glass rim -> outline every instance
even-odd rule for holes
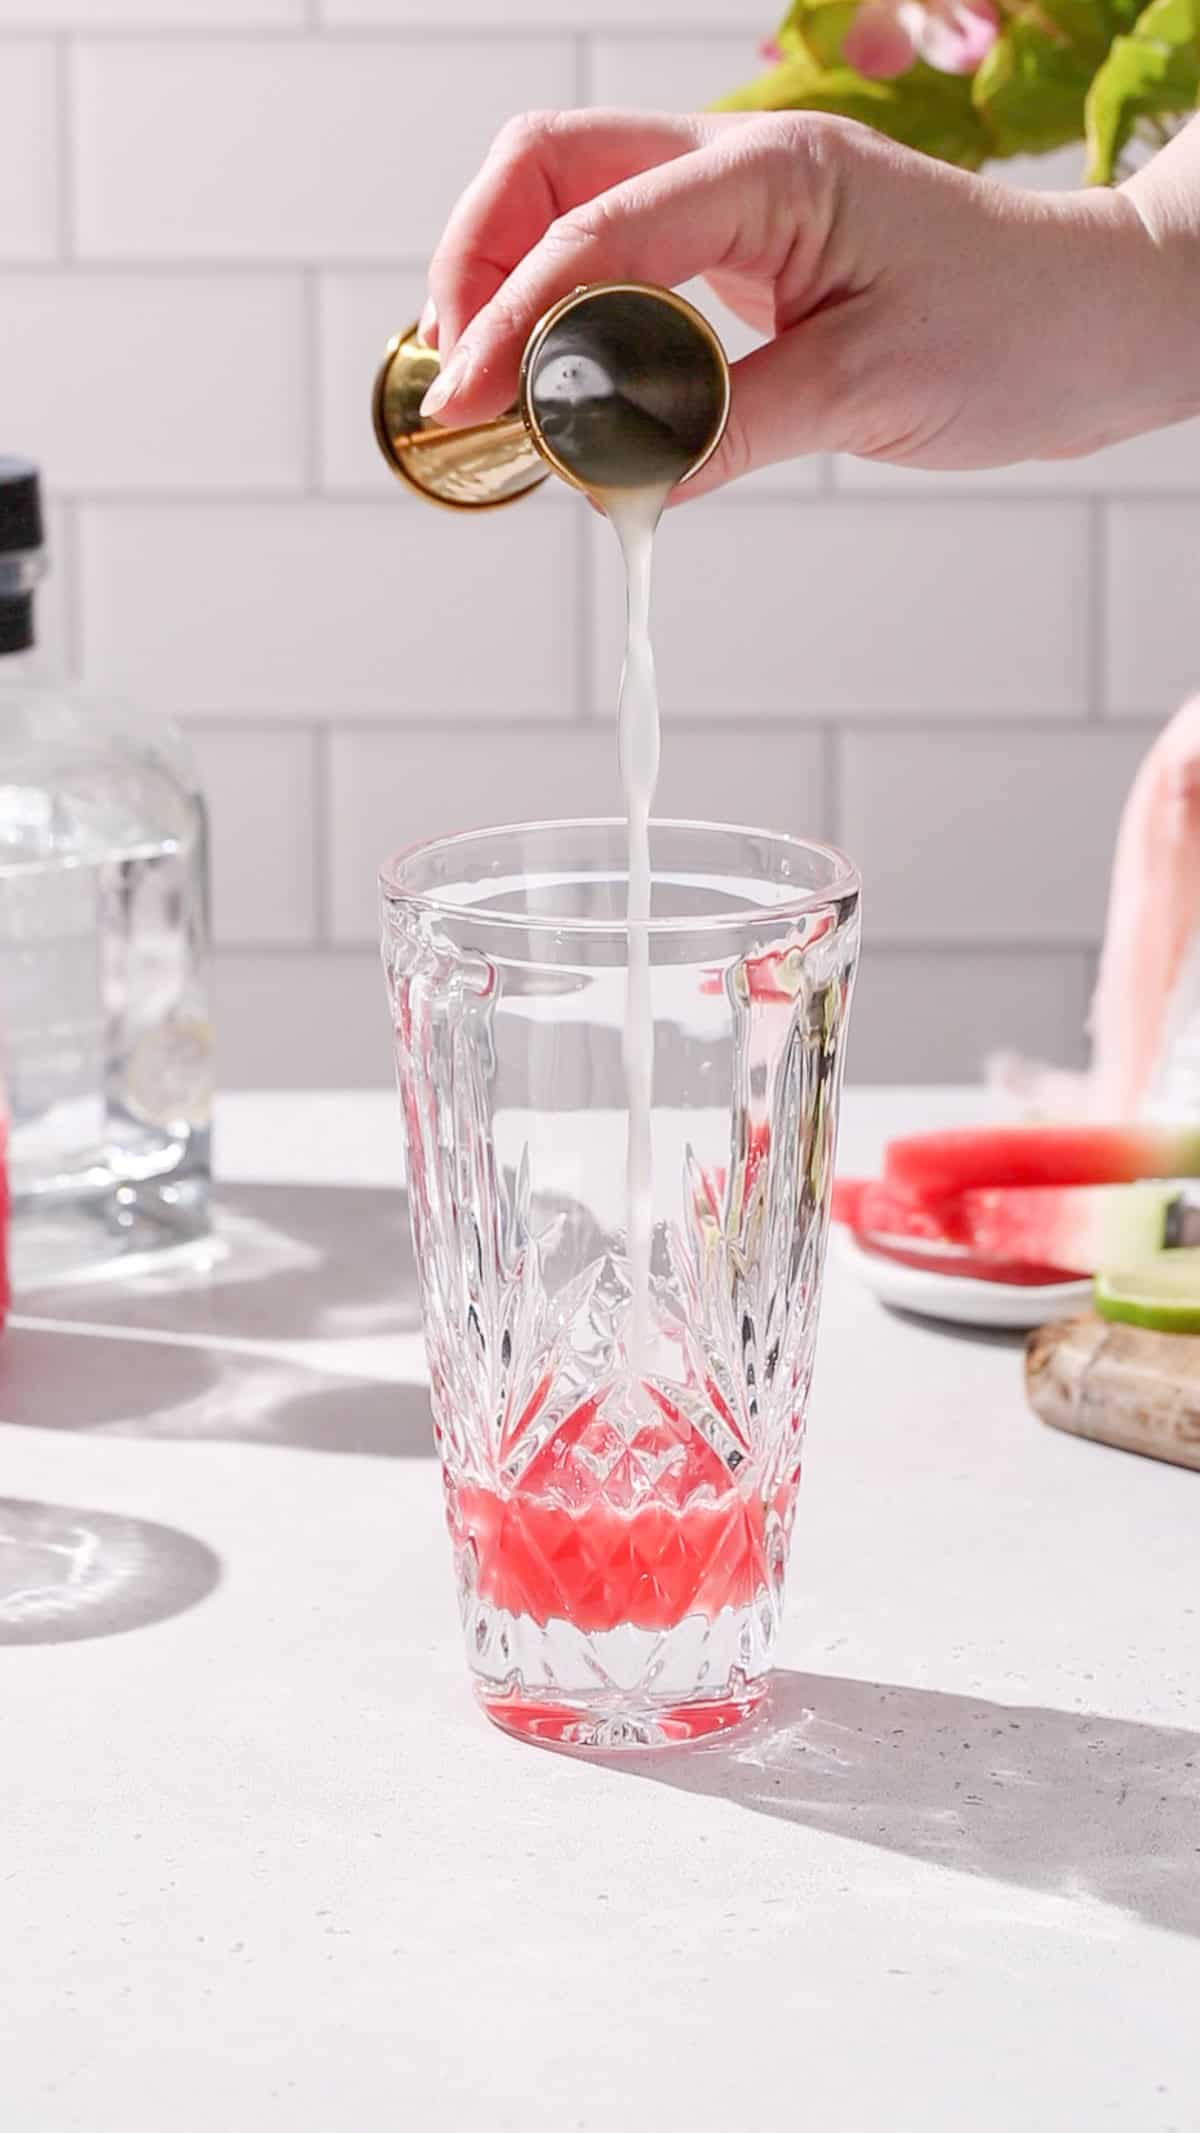
[[[803,891],[772,904],[754,903],[739,909],[635,921],[489,909],[415,887],[402,879],[402,870],[421,857],[463,849],[503,837],[529,837],[554,831],[627,830],[624,816],[564,817],[497,824],[419,840],[390,856],[379,868],[379,884],[386,900],[460,922],[473,917],[483,924],[516,932],[619,937],[642,932],[658,937],[741,930],[760,922],[777,924],[806,917],[848,897],[862,894],[859,869],[840,848],[828,842],[760,826],[689,818],[651,817],[649,828],[764,840],[774,846],[817,855],[831,864],[831,880],[819,889]]]

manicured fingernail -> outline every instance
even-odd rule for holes
[[[467,364],[456,354],[433,381],[424,396],[420,412],[424,418],[435,415],[446,406],[455,395],[465,380]]]
[[[433,299],[429,298],[426,302],[418,326],[418,338],[430,347],[435,346],[438,324],[436,308]]]

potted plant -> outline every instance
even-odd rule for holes
[[[1107,185],[1120,177],[1139,142],[1157,146],[1200,102],[1200,0],[969,0],[794,0],[775,37],[761,48],[769,70],[721,101],[724,110],[808,109],[860,120],[910,147],[971,170],[1001,158],[1042,153],[1086,140],[1088,182]]]

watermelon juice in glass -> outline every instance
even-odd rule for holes
[[[578,1748],[648,1748],[714,1735],[747,1717],[763,1695],[780,1616],[799,1476],[827,1224],[845,1026],[857,955],[859,883],[851,863],[827,847],[757,830],[660,821],[651,826],[652,918],[629,924],[624,821],[518,825],[427,843],[382,870],[383,940],[407,1138],[409,1197],[437,1434],[469,1666],[484,1710],[516,1735]],[[647,1110],[631,1077],[631,1049],[652,1072]],[[636,988],[645,1028],[626,1027]]]

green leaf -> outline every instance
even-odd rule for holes
[[[1080,54],[1090,62],[1093,69],[1103,60],[1114,36],[1132,28],[1139,14],[1140,0],[1033,0],[1028,13],[1049,28],[1057,29]]]
[[[1200,0],[1152,0],[1136,18],[1133,35],[1139,41],[1157,41],[1176,48],[1186,48],[1200,43]]]
[[[1089,153],[1088,182],[1111,184],[1122,153],[1139,122],[1190,112],[1200,103],[1200,0],[1153,0],[1138,18],[1131,35],[1117,37],[1093,81],[1086,100],[1085,125]]]
[[[971,101],[971,78],[940,73],[920,62],[892,81],[868,81],[847,66],[823,67],[807,53],[791,53],[772,70],[723,99],[715,108],[725,110],[806,110],[824,112],[859,121],[901,143],[963,168],[977,169],[991,151],[991,139]]]
[[[973,82],[973,100],[992,136],[994,153],[1002,157],[1022,153],[1041,154],[1079,139],[1083,132],[1085,99],[1094,68],[1075,45],[1056,29],[1048,29],[1037,8],[1028,8],[1011,19],[978,68]]]
[[[859,0],[796,0],[785,21],[786,40],[781,32],[779,40],[784,51],[806,54],[824,68],[833,68],[842,65],[842,41],[858,9]]]
[[[1114,37],[1134,27],[1143,0],[1033,0],[1028,12],[1039,16],[1046,27],[1061,31],[1072,46],[1098,66]]]

